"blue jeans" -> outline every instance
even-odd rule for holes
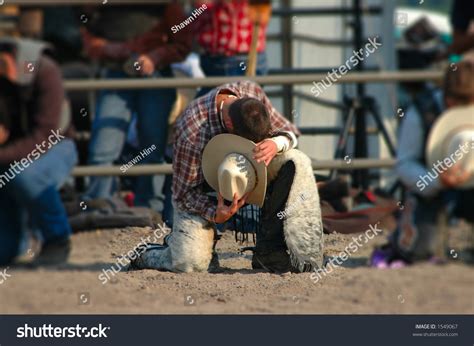
[[[89,163],[93,165],[112,165],[114,161],[118,159],[124,146],[132,116],[137,116],[137,129],[140,151],[155,145],[156,149],[141,160],[139,164],[154,164],[162,162],[167,138],[168,117],[176,97],[176,91],[172,89],[144,89],[140,90],[105,90],[100,93],[97,102],[97,110],[93,125],[91,141],[89,151]],[[115,177],[92,177],[89,188],[84,198],[110,198],[115,191]],[[153,176],[142,176],[137,179],[137,183],[135,187],[136,205],[147,206],[149,201],[156,195],[153,183]],[[124,72],[109,70],[104,77],[109,79],[129,78]],[[162,76],[166,74],[171,74],[163,72]]]
[[[72,169],[77,163],[77,152],[74,142],[69,139],[63,139],[25,169],[4,185],[0,190],[0,266],[9,263],[18,255],[22,238],[29,227],[41,236],[44,243],[66,238],[72,233],[68,222],[66,212],[60,198],[58,189],[69,176]],[[1,167],[0,171],[5,172],[10,167]]]
[[[247,65],[247,55],[225,56],[217,56],[201,55],[200,60],[201,66],[206,76],[210,77],[219,76],[245,76]],[[268,70],[266,55],[264,52],[257,55],[257,62],[256,75],[263,75],[267,74]],[[202,96],[213,89],[208,87],[202,87],[197,96],[198,97]]]
[[[435,197],[427,198],[423,198],[410,194],[407,202],[409,204],[400,218],[398,226],[392,236],[391,241],[396,249],[398,254],[408,261],[421,260],[426,259],[433,255],[439,240],[440,232],[438,222],[438,217],[441,212],[451,210],[458,202],[460,191],[454,190],[444,190]]]

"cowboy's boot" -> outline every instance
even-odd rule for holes
[[[216,250],[217,241],[221,239],[222,235],[217,233],[217,229],[215,226],[214,231],[214,243],[212,253],[212,257],[208,268],[208,272],[213,273],[215,273],[222,272],[222,268],[220,266],[218,255],[218,254]]]
[[[277,216],[280,211],[284,211],[295,174],[295,166],[293,162],[289,161],[281,167],[275,180],[268,187],[264,205],[262,209],[261,231],[257,232],[256,246],[252,260],[252,265],[253,269],[264,269],[271,272],[282,273],[296,270],[291,264],[287,246],[285,242],[283,228],[283,218]]]

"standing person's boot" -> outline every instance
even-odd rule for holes
[[[40,230],[43,238],[43,244],[40,252],[32,264],[36,266],[61,264],[68,260],[71,249],[70,235],[73,233],[68,222],[67,215],[56,187],[53,186],[48,188],[36,199],[32,202],[30,207],[31,213],[31,220],[34,227]]]
[[[69,238],[65,238],[67,239],[62,239],[51,242],[46,243],[42,246],[41,251],[32,264],[32,265],[37,266],[41,266],[56,265],[65,263],[68,259],[70,254],[71,248],[71,242]]]

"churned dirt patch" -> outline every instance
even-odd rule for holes
[[[97,231],[73,235],[73,252],[68,264],[54,268],[31,270],[10,267],[8,273],[12,276],[0,286],[0,313],[104,314],[108,313],[157,314],[258,314],[262,313],[279,314],[433,314],[474,314],[474,267],[461,263],[458,254],[460,248],[467,246],[470,230],[463,224],[452,229],[451,243],[453,259],[444,265],[422,264],[395,270],[380,270],[367,267],[367,259],[375,245],[383,243],[387,235],[380,235],[364,245],[342,265],[315,283],[310,277],[310,273],[277,275],[251,270],[251,255],[238,253],[241,245],[236,243],[232,233],[227,232],[217,246],[223,271],[216,273],[201,273],[179,274],[151,270],[120,272],[105,285],[98,279],[103,270],[118,264],[116,257],[131,250],[140,243],[140,239],[153,233],[150,229],[133,228]],[[345,248],[351,240],[351,236],[335,234],[325,237],[325,255],[334,256]]]

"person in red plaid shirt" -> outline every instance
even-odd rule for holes
[[[247,62],[252,40],[253,23],[252,18],[256,17],[255,8],[251,5],[255,0],[201,0],[194,2],[194,9],[189,17],[181,24],[170,28],[174,32],[186,27],[190,23],[196,35],[196,39],[200,46],[200,67],[206,76],[244,76],[247,69]],[[257,54],[256,75],[263,75],[267,73],[267,64],[265,50],[267,25],[270,18],[270,10],[260,17],[261,24],[257,42]],[[169,226],[173,227],[173,212],[171,204],[171,176],[167,176],[164,183],[165,203],[162,215],[165,223]],[[208,87],[202,87],[198,92],[196,98],[204,95],[213,89]]]
[[[232,56],[238,54],[247,54],[250,49],[252,38],[252,32],[253,24],[249,17],[249,1],[245,0],[218,0],[214,1],[196,1],[196,8],[206,4],[206,10],[200,16],[197,21],[199,28],[198,41],[201,47],[210,55],[215,55]],[[264,22],[258,37],[257,50],[260,53],[265,51],[267,23]]]
[[[250,6],[251,0],[208,0],[208,1],[195,1],[195,8],[202,8],[203,3],[207,8],[196,19],[194,30],[197,34],[197,40],[202,51],[200,55],[201,68],[207,76],[244,76],[246,72],[248,56],[251,46],[253,25]],[[268,69],[265,51],[266,45],[266,35],[269,18],[264,17],[258,34],[257,47],[257,62],[256,75],[265,75]],[[210,91],[210,88],[203,87],[197,96],[201,96]]]
[[[257,143],[254,153],[256,160],[268,166],[274,157],[296,147],[298,131],[296,127],[280,114],[272,105],[260,86],[250,81],[240,81],[217,87],[204,96],[193,101],[177,121],[175,135],[173,166],[173,199],[175,210],[173,232],[166,238],[165,245],[150,245],[138,259],[132,261],[132,267],[141,269],[150,268],[180,272],[201,271],[208,270],[213,257],[214,231],[217,224],[226,223],[245,203],[245,196],[240,200],[235,199],[229,207],[220,199],[217,204],[215,199],[206,193],[210,191],[205,181],[201,165],[202,154],[206,145],[214,136],[224,133],[236,134]],[[286,190],[286,197],[291,182],[277,184]],[[294,171],[285,175],[293,179]],[[285,170],[280,169],[278,176]],[[281,242],[283,236],[281,231]]]

